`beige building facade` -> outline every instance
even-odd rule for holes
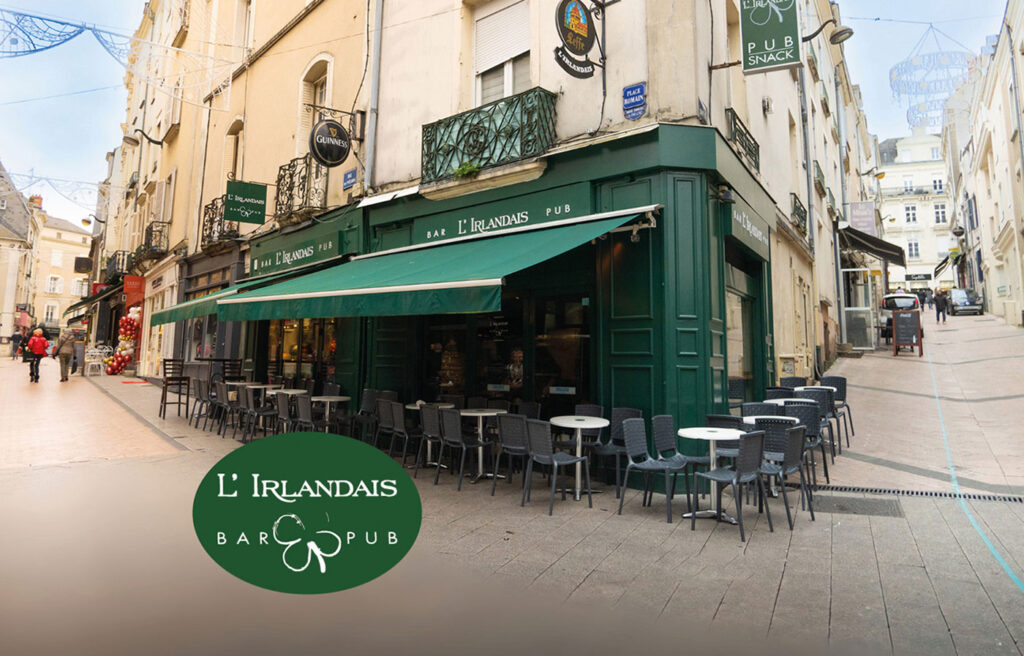
[[[30,305],[34,311],[36,323],[54,334],[60,330],[64,313],[67,308],[89,294],[89,272],[75,270],[75,258],[88,258],[91,244],[91,234],[85,228],[46,214],[43,208],[41,196],[32,196],[29,200],[29,206],[38,221],[39,233],[32,250],[34,282],[30,299]]]

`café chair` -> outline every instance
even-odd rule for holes
[[[741,405],[741,416],[744,417],[762,415],[774,415],[779,412],[780,406],[770,403],[748,402]]]
[[[585,456],[576,456],[561,452],[555,452],[553,448],[550,422],[535,420],[527,420],[527,430],[529,449],[529,458],[527,462],[526,481],[521,502],[521,507],[530,500],[533,468],[534,463],[551,467],[551,489],[549,507],[549,516],[553,515],[553,508],[559,467],[565,468],[580,462],[584,464],[586,490],[588,498],[589,507],[593,508],[590,480],[589,458]],[[563,486],[562,493],[562,500],[566,500],[566,492]]]
[[[350,430],[355,438],[356,429],[358,428],[358,440],[366,441],[367,430],[369,435],[374,435],[376,431],[377,421],[376,407],[377,391],[369,388],[363,388],[360,400],[360,407],[356,414],[351,417],[350,424]]]
[[[620,498],[622,485],[621,478],[621,458],[627,455],[622,427],[625,420],[632,418],[642,418],[642,411],[636,408],[620,407],[612,408],[609,430],[609,441],[605,443],[600,441],[600,433],[596,442],[590,443],[584,442],[584,446],[588,447],[591,457],[600,456],[604,457],[611,456],[615,457],[616,498]]]
[[[665,487],[667,519],[668,523],[672,523],[672,516],[671,505],[674,475],[681,471],[678,467],[671,465],[666,461],[652,458],[647,449],[647,440],[645,422],[642,418],[630,418],[623,421],[622,427],[627,459],[624,481],[628,485],[630,471],[635,470],[643,473],[643,487],[642,506],[650,505],[648,494],[652,496],[650,474],[665,474]],[[623,493],[619,498],[618,514],[621,515],[625,497]]]
[[[524,459],[522,486],[526,481],[526,465],[525,461],[529,456],[527,428],[527,417],[519,414],[497,415],[497,427],[498,441],[495,450],[491,497],[495,494],[501,455],[507,455],[509,464],[508,482],[512,483],[512,457],[519,457]]]
[[[786,416],[798,418],[798,426],[805,427],[805,451],[810,453],[810,462],[806,465],[810,469],[812,485],[817,485],[815,449],[820,449],[823,463],[823,470],[826,483],[830,483],[827,455],[825,449],[825,441],[821,434],[821,426],[819,418],[818,406],[805,403],[786,402],[783,411]]]
[[[732,468],[717,468],[707,472],[698,472],[696,476],[704,478],[713,483],[720,513],[722,508],[721,502],[722,490],[725,485],[731,485],[736,506],[736,516],[740,532],[741,542],[745,542],[745,535],[743,523],[741,489],[752,484],[756,486],[759,500],[759,507],[763,507],[768,521],[770,531],[774,532],[763,481],[760,475],[762,459],[764,432],[756,431],[741,436],[737,455]],[[691,530],[695,530],[696,513],[691,513]]]
[[[790,398],[794,397],[795,390],[793,388],[783,387],[767,387],[765,391],[765,400]]]
[[[847,400],[847,378],[840,376],[826,376],[821,379],[821,385],[832,387],[836,389],[834,396],[834,411],[839,416],[843,417],[844,421],[849,422],[846,428],[847,434],[847,445],[849,448],[849,436],[856,433],[853,427],[852,411]]]
[[[376,431],[373,438],[373,446],[380,449],[380,438],[383,436],[392,436],[394,428],[394,418],[390,404],[392,400],[386,399],[382,395],[378,395],[376,402],[376,416],[377,418]]]
[[[464,473],[466,455],[468,450],[486,447],[486,443],[480,442],[475,432],[471,433],[462,430],[461,415],[457,409],[441,409],[440,413],[441,419],[441,434],[442,440],[437,459],[437,467],[435,475],[435,486],[438,482],[438,477],[440,472],[442,456],[446,447],[453,449],[460,449],[461,453],[457,487],[457,491],[461,491],[461,487]]]
[[[660,461],[665,462],[673,471],[672,496],[674,497],[678,472],[683,474],[687,501],[688,511],[693,512],[695,500],[691,501],[691,492],[690,481],[696,470],[696,466],[710,466],[710,456],[694,456],[682,454],[678,449],[677,433],[672,415],[658,415],[652,418],[652,428],[655,453]]]
[[[784,376],[779,379],[779,387],[795,388],[808,385],[806,377],[796,376]]]
[[[794,523],[788,502],[784,477],[799,474],[801,497],[801,502],[805,500],[812,521],[815,521],[811,489],[805,476],[803,464],[804,460],[805,430],[803,426],[784,428],[785,437],[783,455],[780,462],[763,462],[760,469],[761,476],[778,479],[778,486],[781,491],[789,525],[792,532]],[[759,430],[761,420],[757,423]]]
[[[414,478],[417,477],[421,459],[427,466],[426,457],[426,448],[427,444],[440,448],[442,440],[439,409],[436,404],[426,404],[420,407],[421,425],[421,437],[414,465]],[[439,459],[440,453],[436,455]]]

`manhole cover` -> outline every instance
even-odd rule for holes
[[[825,496],[815,495],[814,500],[814,508],[816,512],[839,514],[846,514],[888,517],[905,517],[898,499],[875,499],[854,497],[832,496]]]

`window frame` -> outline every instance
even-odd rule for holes
[[[916,204],[908,204],[904,205],[905,215],[905,222],[909,224],[918,224],[917,209]]]
[[[56,274],[49,274],[47,278],[46,289],[46,293],[51,294],[63,294],[63,277]]]
[[[945,203],[937,203],[932,206],[936,225],[941,225],[948,224],[948,218],[947,209]],[[940,218],[940,212],[941,214],[941,221]]]

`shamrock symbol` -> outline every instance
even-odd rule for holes
[[[318,562],[321,575],[326,572],[326,564],[324,559],[336,556],[340,552],[342,544],[339,536],[331,531],[324,530],[316,531],[312,540],[304,537],[307,532],[306,527],[298,516],[294,514],[284,514],[276,520],[273,527],[273,536],[275,541],[285,547],[282,556],[282,560],[286,567],[295,572],[302,572],[306,570],[315,556]],[[294,567],[289,563],[288,554],[293,547],[305,541],[306,553],[306,562],[300,567]],[[279,528],[284,520],[290,520],[299,530],[299,537],[292,540],[283,540],[279,535]],[[333,537],[337,545],[331,553],[325,553],[316,542],[315,535],[323,535]]]

